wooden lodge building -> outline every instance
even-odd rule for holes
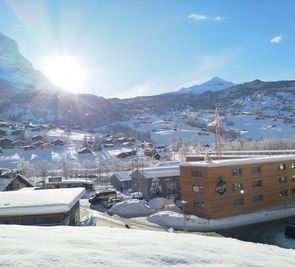
[[[9,224],[32,225],[77,225],[80,221],[80,208],[79,201],[85,192],[85,188],[72,188],[70,189],[56,189],[34,190],[24,190],[4,192],[0,192],[0,224]]]
[[[254,212],[258,210],[270,208],[277,206],[283,206],[295,202],[295,156],[287,155],[281,156],[229,159],[184,162],[180,164],[181,187],[181,197],[184,203],[184,213],[206,218],[219,218]]]

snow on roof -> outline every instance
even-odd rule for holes
[[[49,182],[45,184],[68,184],[70,183],[75,184],[79,183],[90,184],[94,184],[92,180],[80,179],[66,179],[68,180],[55,181]]]
[[[0,216],[7,216],[30,215],[40,214],[63,213],[69,211],[77,202],[81,198],[86,189],[78,187],[80,188],[60,189],[46,189],[42,190],[22,191],[18,191],[0,192]]]
[[[181,166],[187,166],[206,167],[217,167],[224,166],[239,165],[256,164],[263,163],[280,162],[294,160],[295,163],[295,155],[281,155],[279,156],[259,157],[243,158],[231,159],[215,160],[211,160],[211,162],[201,161],[185,162],[181,163]]]
[[[180,176],[180,170],[179,165],[176,165],[172,166],[163,166],[146,168],[140,169],[139,172],[140,172],[147,178],[167,177],[178,176]]]
[[[115,172],[114,175],[116,176],[118,180],[122,182],[126,181],[130,181],[132,180],[130,174],[132,173],[129,171],[123,171],[119,172]]]

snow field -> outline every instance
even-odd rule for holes
[[[32,266],[111,266],[123,266],[202,266],[206,265],[214,266],[295,266],[295,251],[272,246],[239,241],[234,239],[226,238],[202,236],[195,234],[159,232],[101,227],[38,227],[10,226],[2,225],[0,229],[0,244],[1,266],[21,266],[25,267]]]

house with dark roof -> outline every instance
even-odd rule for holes
[[[0,175],[0,191],[12,191],[21,189],[27,187],[34,187],[35,185],[28,179],[24,176],[20,174],[17,174],[13,172],[9,171],[10,172],[5,172]]]
[[[7,138],[1,138],[0,141],[0,147],[5,148],[12,148],[14,147],[13,142],[11,139]]]

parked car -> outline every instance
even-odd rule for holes
[[[115,190],[107,190],[109,191],[104,191],[96,193],[93,197],[89,198],[90,205],[91,203],[92,205],[101,203],[101,202],[109,200],[112,197],[116,197],[117,193]]]
[[[288,238],[295,238],[295,223],[291,223],[293,224],[286,226],[285,231],[285,237]]]

